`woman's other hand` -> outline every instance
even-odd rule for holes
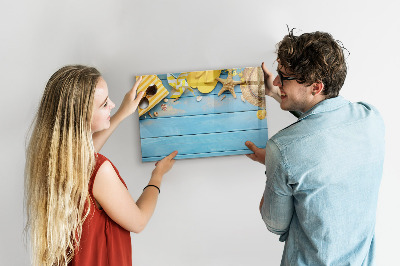
[[[157,175],[162,176],[168,172],[171,169],[175,162],[174,158],[178,153],[178,151],[175,151],[161,160],[155,163],[156,167],[153,171],[153,175]]]

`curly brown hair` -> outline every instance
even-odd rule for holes
[[[339,92],[343,85],[347,74],[347,67],[343,51],[345,49],[342,45],[340,41],[336,41],[329,33],[321,32],[317,31],[312,33],[305,33],[299,36],[295,36],[292,29],[277,45],[277,60],[285,69],[287,73],[296,77],[298,82],[302,84],[304,83],[308,86],[315,82],[321,82],[325,85],[322,93],[328,98],[332,98],[338,96]]]

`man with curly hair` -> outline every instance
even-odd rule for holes
[[[375,237],[375,219],[379,187],[382,174],[384,154],[384,123],[378,111],[372,105],[362,102],[352,103],[339,95],[347,74],[347,68],[343,51],[343,46],[328,33],[321,32],[305,33],[299,36],[295,36],[292,29],[277,46],[277,71],[278,75],[274,78],[269,70],[262,63],[266,94],[279,101],[281,109],[289,111],[298,117],[297,121],[279,132],[268,140],[265,150],[258,148],[248,140],[245,145],[254,153],[247,156],[252,159],[266,165],[266,187],[260,203],[261,216],[270,232],[280,235],[280,241],[285,242],[281,265],[374,265]]]

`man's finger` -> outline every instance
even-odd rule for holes
[[[255,144],[250,141],[246,141],[245,144],[251,151],[256,152],[257,150],[258,149],[259,149]]]
[[[267,69],[263,61],[262,63],[262,68],[265,76],[269,77],[270,75],[271,77],[271,72]]]
[[[246,156],[252,160],[256,160],[256,158],[255,154],[245,154]]]

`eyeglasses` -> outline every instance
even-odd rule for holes
[[[287,77],[283,76],[283,73],[279,70],[277,70],[280,80],[282,86],[283,88],[283,81],[286,80],[295,80],[298,78],[294,77]]]
[[[157,93],[158,89],[156,85],[152,84],[154,85],[151,85],[146,89],[142,99],[140,100],[139,105],[140,108],[143,109],[147,108],[149,104],[149,100],[148,100],[147,96],[153,96]]]

